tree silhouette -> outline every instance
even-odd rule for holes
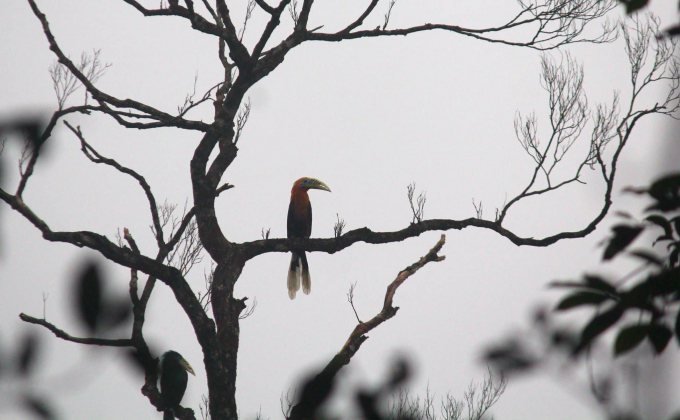
[[[680,75],[674,56],[675,42],[656,38],[660,24],[654,18],[590,28],[614,8],[614,1],[582,0],[542,0],[535,4],[519,0],[516,14],[492,28],[470,28],[449,24],[426,24],[394,29],[388,28],[395,1],[390,1],[381,24],[369,29],[369,22],[375,20],[379,0],[370,0],[362,13],[337,32],[307,25],[314,7],[314,0],[282,0],[274,6],[263,0],[251,0],[240,30],[225,0],[180,3],[176,0],[153,10],[134,0],[123,0],[147,17],[177,17],[188,21],[192,29],[216,40],[225,77],[199,97],[191,93],[176,112],[167,112],[132,98],[119,98],[95,85],[108,66],[99,60],[99,52],[82,55],[79,64],[68,58],[50,29],[48,18],[33,0],[28,1],[58,62],[49,70],[60,105],[34,143],[27,141],[19,166],[20,176],[16,190],[0,189],[0,198],[39,230],[46,241],[66,243],[96,251],[111,262],[131,269],[130,299],[133,322],[130,338],[75,337],[45,320],[22,314],[21,320],[47,328],[59,338],[79,344],[130,348],[146,373],[142,393],[159,409],[163,409],[157,387],[156,360],[143,336],[147,305],[158,280],[168,287],[190,321],[203,353],[209,393],[209,412],[212,419],[237,419],[236,377],[241,319],[247,311],[246,298],[234,297],[234,287],[247,263],[264,253],[297,251],[335,253],[359,243],[384,244],[402,241],[430,231],[458,230],[474,227],[492,231],[519,246],[546,247],[564,239],[582,238],[594,231],[610,209],[619,156],[640,119],[651,114],[671,114],[678,108]],[[475,219],[424,219],[425,194],[415,195],[415,183],[407,189],[414,220],[401,230],[380,233],[365,227],[347,231],[339,218],[333,239],[276,239],[263,232],[263,238],[241,243],[230,241],[219,225],[214,203],[219,195],[233,187],[222,178],[237,157],[238,145],[252,108],[246,94],[254,86],[278,68],[293,49],[308,42],[345,42],[367,38],[402,36],[436,30],[503,45],[547,52],[574,43],[604,44],[613,40],[622,29],[631,66],[632,94],[623,107],[616,93],[610,105],[589,106],[583,84],[583,69],[569,53],[558,58],[542,53],[542,83],[549,96],[548,134],[539,133],[535,114],[517,114],[515,128],[518,141],[532,160],[533,172],[525,187],[496,212],[494,220],[483,219],[481,204]],[[94,163],[107,165],[137,181],[147,198],[157,250],[155,255],[144,255],[126,228],[116,244],[97,231],[55,231],[22,198],[40,156],[41,146],[49,139],[58,121],[71,114],[105,114],[123,127],[143,130],[166,128],[185,130],[202,136],[190,159],[192,202],[178,218],[172,205],[159,204],[144,176],[95,150],[80,127],[63,121],[77,139],[85,156]],[[557,232],[542,238],[518,235],[502,224],[519,200],[549,194],[569,184],[582,183],[582,172],[586,167],[598,170],[604,186],[602,206],[581,230]],[[391,304],[397,287],[427,263],[443,260],[439,253],[446,238],[442,239],[422,258],[401,271],[386,292],[383,309],[369,321],[359,322],[343,347],[320,374],[331,379],[353,356],[367,338],[366,333],[396,315],[398,308]],[[96,275],[87,270],[81,279],[80,310],[93,336],[104,325],[114,325],[128,315],[124,305],[102,301]],[[215,265],[208,279],[209,296],[197,296],[186,281],[186,274],[201,258],[204,249]],[[254,45],[246,45],[243,36],[252,13],[269,16]],[[667,95],[652,106],[640,106],[640,93],[656,83],[668,83]],[[213,103],[215,120],[208,122],[187,118],[190,110]],[[294,21],[293,30],[276,43],[272,35],[285,18]],[[70,95],[83,86],[86,98],[82,105],[66,107]],[[572,147],[578,141],[589,142],[586,155],[577,156]],[[179,408],[174,413],[180,419],[194,419],[193,410]],[[653,64],[644,66],[649,51],[655,51]],[[142,273],[146,278],[143,286],[139,283]]]

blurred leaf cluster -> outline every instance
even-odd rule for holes
[[[72,294],[73,309],[78,320],[89,334],[88,338],[73,337],[58,329],[45,318],[33,318],[21,313],[21,319],[45,326],[54,334],[70,341],[85,341],[116,334],[120,326],[128,325],[131,317],[131,305],[128,298],[107,291],[100,264],[93,262],[83,263],[73,281]],[[0,404],[4,401],[11,401],[35,418],[46,419],[54,419],[58,418],[54,397],[40,390],[37,384],[44,381],[46,377],[39,375],[36,367],[45,353],[41,352],[42,342],[40,335],[28,331],[17,343],[15,351],[11,351],[6,348],[0,348]],[[47,298],[43,298],[44,305]],[[93,348],[100,348],[96,344]]]
[[[583,307],[596,307],[596,313],[584,327],[573,350],[573,355],[578,355],[584,350],[599,336],[621,323],[614,345],[615,356],[631,351],[648,340],[657,355],[666,349],[673,336],[680,345],[680,268],[679,264],[680,246],[680,174],[672,174],[656,181],[648,188],[626,188],[628,192],[649,196],[653,203],[645,209],[645,219],[638,221],[628,213],[618,213],[625,221],[612,227],[612,235],[607,241],[602,259],[606,261],[626,256],[639,260],[641,264],[631,273],[615,282],[596,275],[585,275],[580,281],[558,281],[551,283],[552,287],[568,289],[569,293],[557,304],[556,311],[566,311]],[[630,249],[631,245],[645,231],[654,235],[652,246]]]
[[[625,8],[626,13],[630,15],[631,14],[635,13],[648,6],[651,0],[618,0]],[[665,35],[673,37],[680,35],[680,24],[676,24],[666,29],[664,32]],[[678,2],[678,10],[680,13],[680,2]]]

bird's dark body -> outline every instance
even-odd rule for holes
[[[164,412],[163,420],[171,420],[174,418],[173,409],[179,406],[186,390],[188,379],[188,374],[184,367],[179,363],[181,356],[175,352],[168,352],[173,354],[168,354],[163,362],[161,371],[160,384],[161,397],[163,402]]]
[[[287,238],[308,238],[311,236],[312,220],[312,209],[311,204],[306,193],[305,194],[306,197],[301,197],[297,200],[293,199],[290,203],[288,212],[287,225]],[[305,251],[292,251],[292,256],[289,269],[291,271],[295,271],[297,266],[301,263],[303,271],[309,272],[308,264]]]
[[[289,206],[287,220],[287,238],[308,238],[311,236],[312,222],[312,207],[307,194],[302,195],[302,193],[292,197]]]

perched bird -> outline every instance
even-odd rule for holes
[[[188,373],[195,374],[189,363],[178,353],[174,351],[168,351],[161,356],[160,361],[160,389],[164,413],[163,420],[170,420],[174,419],[174,414],[173,410],[180,405],[182,399],[186,389],[188,380]]]
[[[312,210],[311,205],[307,191],[311,189],[317,189],[331,192],[330,188],[324,183],[316,179],[304,177],[295,181],[292,188],[287,220],[287,238],[309,238],[311,234],[312,222]],[[287,282],[288,292],[290,299],[294,299],[302,282],[303,293],[309,294],[311,290],[311,281],[307,259],[304,251],[293,250],[288,275]]]

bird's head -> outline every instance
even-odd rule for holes
[[[161,372],[164,366],[171,364],[178,364],[189,373],[195,376],[194,370],[188,362],[178,353],[174,351],[168,351],[162,355],[160,360],[161,366]]]
[[[315,178],[303,177],[296,181],[293,187],[293,191],[297,190],[301,190],[306,191],[312,189],[317,189],[326,191],[331,192],[331,189],[323,182]]]

